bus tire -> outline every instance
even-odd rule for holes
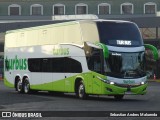
[[[117,100],[122,100],[124,96],[125,95],[114,95],[114,99]]]
[[[16,91],[19,93],[23,93],[22,84],[21,80],[20,79],[19,77],[18,80],[16,82]]]
[[[85,87],[83,81],[80,81],[79,85],[78,86],[77,96],[81,99],[87,99],[87,95],[88,96],[85,91]]]
[[[23,90],[25,94],[26,94],[30,93],[30,84],[28,78],[25,78],[23,82]]]

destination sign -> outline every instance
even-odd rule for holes
[[[132,45],[131,41],[123,40],[117,40],[117,44],[120,45]]]

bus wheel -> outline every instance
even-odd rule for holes
[[[85,87],[82,81],[81,81],[78,87],[77,96],[81,99],[86,99],[87,98],[87,94],[85,92]]]
[[[23,83],[23,90],[25,94],[28,94],[30,91],[30,86],[29,82],[27,78],[26,77]]]
[[[115,100],[122,100],[124,96],[125,95],[116,95],[114,96]]]
[[[22,88],[22,83],[20,79],[18,79],[16,83],[16,90],[18,93],[22,93],[23,89]]]

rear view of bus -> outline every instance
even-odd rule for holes
[[[106,87],[108,93],[112,95],[112,94],[118,99],[122,99],[125,94],[140,94],[142,95],[146,93],[147,83],[147,78],[145,70],[145,65],[146,67],[145,60],[145,47],[143,42],[142,37],[138,28],[137,25],[131,22],[121,21],[97,21],[97,26],[101,43],[105,44],[108,49],[109,53],[109,56],[105,58],[105,62],[104,63],[105,69],[104,71],[110,84],[111,85]],[[149,46],[153,51],[154,47],[154,46],[150,45],[146,45],[146,47]]]

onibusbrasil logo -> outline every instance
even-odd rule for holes
[[[26,70],[27,68],[27,63],[28,65],[27,60],[28,59],[22,58],[18,58],[16,54],[15,58],[12,59],[7,57],[5,59],[5,71],[14,70]]]

